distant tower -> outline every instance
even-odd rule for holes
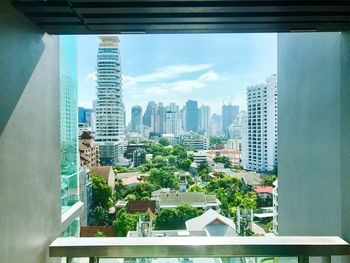
[[[132,132],[139,133],[137,134],[142,134],[142,107],[137,105],[136,105],[132,107],[131,112],[131,128]]]
[[[122,155],[122,143],[124,131],[124,106],[122,100],[122,92],[121,73],[119,49],[118,47],[119,39],[115,36],[101,36],[97,57],[97,89],[96,112],[96,130],[95,139],[100,148],[100,160],[102,165],[114,165]]]
[[[185,124],[186,131],[188,131],[197,132],[199,127],[199,119],[198,102],[196,101],[189,100],[186,102],[185,111],[185,116],[186,126]]]

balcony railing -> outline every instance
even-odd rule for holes
[[[331,256],[340,256],[349,255],[349,244],[338,237],[283,237],[278,237],[139,237],[117,238],[57,238],[50,246],[49,251],[50,257],[62,257],[67,259],[67,263],[71,263],[73,258],[90,258],[89,262],[99,262],[99,258],[221,258],[244,257],[297,257],[299,263],[307,263],[310,257],[323,257],[323,263],[331,262]]]

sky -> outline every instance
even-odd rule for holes
[[[221,113],[221,107],[224,102],[239,105],[242,110],[246,110],[246,88],[251,85],[264,83],[266,78],[277,72],[277,34],[259,34],[199,34],[119,35],[121,63],[123,84],[123,99],[126,109],[127,122],[130,122],[131,109],[132,105],[141,105],[144,111],[148,101],[162,102],[166,104],[174,102],[182,106],[189,99],[198,101],[198,105],[209,105],[212,113]],[[96,85],[95,81],[96,61],[99,40],[97,35],[83,35],[78,37],[78,78],[79,106],[92,108],[92,101],[95,97]]]

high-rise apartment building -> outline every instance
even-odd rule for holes
[[[97,89],[96,112],[96,130],[95,139],[100,148],[100,160],[102,165],[106,165],[115,164],[120,156],[122,155],[122,143],[124,131],[124,106],[122,100],[121,72],[119,48],[118,46],[119,40],[116,36],[101,36],[97,57]]]
[[[140,134],[142,134],[142,107],[137,105],[136,105],[132,107],[131,112],[131,131]]]
[[[265,171],[271,171],[275,169],[277,164],[277,75],[273,75],[266,80],[266,83],[248,87],[247,90],[248,114],[248,154],[245,167],[250,170]]]
[[[186,102],[185,111],[185,118],[186,126],[185,124],[186,131],[198,132],[199,123],[198,104],[198,102],[197,101],[189,100]]]
[[[209,128],[210,114],[210,106],[202,105],[199,110],[199,129],[205,133],[205,134],[209,132]]]
[[[226,104],[222,105],[222,130],[225,134],[227,133],[227,129],[235,120],[239,112],[239,106],[233,105],[231,104],[225,105]]]
[[[174,103],[170,103],[166,108],[165,133],[170,134],[174,134],[175,137],[179,137],[180,133],[180,119],[179,106]]]

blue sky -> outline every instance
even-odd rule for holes
[[[246,109],[246,86],[263,83],[267,77],[277,72],[277,34],[186,34],[182,35],[119,35],[123,80],[123,100],[126,107],[127,122],[130,120],[130,110],[133,105],[140,105],[144,108],[149,100],[167,103],[174,102],[183,105],[187,99],[198,100],[199,104],[211,105],[211,112],[220,113],[223,101],[239,105],[242,109]],[[94,74],[96,66],[96,58],[99,40],[95,35],[78,36],[78,72],[79,106],[91,107],[92,101],[95,97],[95,87]]]

